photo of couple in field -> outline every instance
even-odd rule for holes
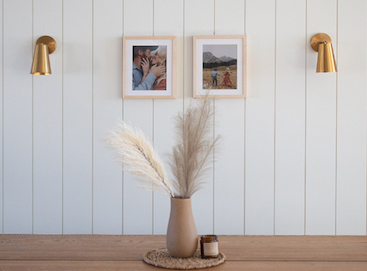
[[[145,46],[133,46],[132,73],[132,90],[166,90],[167,78],[167,74],[166,70],[167,66],[167,46],[162,45],[158,46],[149,45]]]
[[[203,44],[203,67],[203,89],[237,89],[237,44],[221,44],[219,45],[215,44],[207,45]]]

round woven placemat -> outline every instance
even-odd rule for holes
[[[144,262],[153,266],[171,269],[178,269],[185,270],[205,268],[213,267],[221,264],[226,260],[225,254],[219,253],[218,258],[212,259],[202,259],[199,250],[196,251],[192,257],[188,258],[179,258],[171,257],[166,248],[162,249],[158,249],[147,252],[143,257]]]

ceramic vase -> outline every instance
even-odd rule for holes
[[[174,257],[185,258],[191,257],[197,249],[198,245],[198,238],[197,231],[193,216],[191,204],[191,198],[177,198],[171,197],[171,208],[169,221],[167,230],[166,243],[167,249],[170,255]]]

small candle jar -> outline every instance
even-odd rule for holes
[[[219,253],[218,244],[218,240],[216,235],[203,235],[200,240],[201,256],[204,260],[205,259],[217,258]]]

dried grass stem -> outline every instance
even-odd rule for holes
[[[204,174],[210,167],[208,162],[212,161],[211,155],[219,139],[219,136],[213,139],[212,130],[212,125],[213,109],[209,99],[205,98],[201,102],[200,106],[194,107],[191,103],[185,114],[179,114],[176,120],[176,145],[174,146],[170,166],[174,176],[173,185],[176,191],[175,196],[179,196],[185,198],[189,198],[202,186]]]

